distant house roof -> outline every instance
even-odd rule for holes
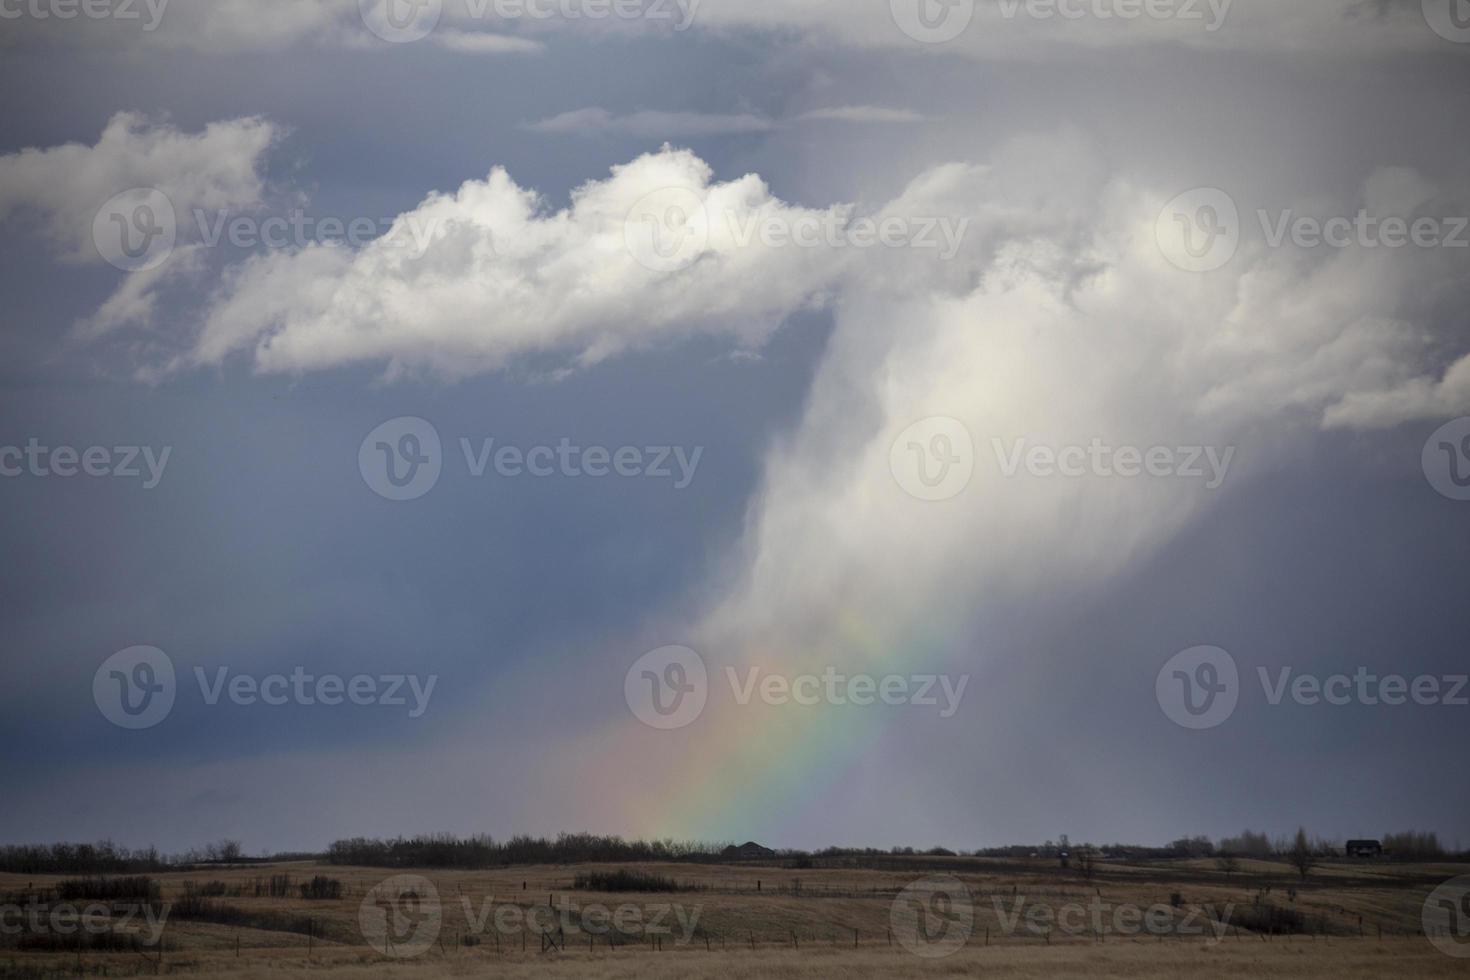
[[[727,847],[722,851],[722,856],[729,858],[745,859],[768,858],[775,856],[775,851],[771,849],[752,841],[748,841],[738,847],[734,845]]]

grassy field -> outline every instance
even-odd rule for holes
[[[1432,889],[1470,869],[1456,865],[1327,864],[1301,883],[1284,865],[1248,861],[1228,876],[1211,862],[1101,863],[1091,880],[1044,862],[949,858],[893,858],[860,868],[850,861],[800,869],[775,866],[679,864],[523,867],[483,871],[384,870],[301,863],[202,868],[165,874],[128,887],[154,889],[143,902],[117,897],[118,886],[41,876],[0,875],[0,978],[94,975],[208,974],[215,976],[433,977],[437,976],[634,977],[996,976],[1011,977],[1470,977],[1470,959],[1447,955],[1422,934],[1422,908]],[[319,876],[314,898],[300,888]]]

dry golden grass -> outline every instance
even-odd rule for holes
[[[1118,978],[1122,980],[1213,980],[1217,978],[1330,978],[1345,980],[1392,977],[1459,978],[1470,976],[1470,961],[1443,956],[1421,940],[1374,940],[1320,944],[1284,942],[1245,947],[1150,940],[1047,946],[971,947],[946,959],[924,960],[898,948],[838,949],[825,948],[650,952],[643,950],[494,955],[479,951],[441,956],[435,953],[413,961],[392,961],[360,955],[325,955],[309,961],[298,951],[253,954],[240,960],[215,954],[164,965],[168,975],[206,974],[213,980],[268,978],[279,980],[423,980],[440,977],[502,977],[511,980],[568,980],[591,977],[633,980],[680,980],[692,977],[716,977],[726,980],[829,977],[922,978],[977,976],[1012,978]],[[133,968],[121,960],[110,975]]]
[[[701,886],[700,890],[650,894],[573,891],[576,874],[608,867],[534,867],[479,871],[420,871],[435,886],[443,907],[438,941],[418,958],[396,961],[369,947],[358,924],[360,903],[392,871],[300,863],[201,870],[158,875],[165,903],[179,899],[187,882],[221,881],[245,894],[216,900],[245,911],[311,916],[324,937],[309,941],[302,933],[169,919],[161,965],[137,953],[82,953],[84,969],[113,976],[161,973],[218,977],[328,978],[533,977],[749,977],[939,977],[946,976],[1055,977],[1322,977],[1470,977],[1470,960],[1445,956],[1417,933],[1424,898],[1434,886],[1465,871],[1464,867],[1344,863],[1322,867],[1307,883],[1294,886],[1284,866],[1253,862],[1227,877],[1211,863],[1107,864],[1091,882],[1042,862],[949,861],[946,871],[917,859],[885,870],[844,867],[803,870],[770,867],[676,864],[638,866],[638,870]],[[890,934],[893,899],[902,888],[930,873],[955,874],[974,895],[974,927],[967,946],[945,959],[925,959],[906,951]],[[1106,932],[1100,942],[1086,926],[1067,935],[1005,926],[1022,902],[1025,906],[1159,907],[1173,925],[1193,921],[1199,933],[1160,937]],[[662,920],[672,931],[655,951],[636,925],[617,946],[577,928],[578,915],[553,920],[552,913],[594,905],[632,907],[643,917],[673,904],[697,918],[692,936],[670,912]],[[1269,937],[1221,926],[1197,910],[1249,907],[1269,885],[1268,902],[1302,913],[1328,936]],[[342,881],[346,894],[338,901],[253,897],[252,882],[282,872],[298,884],[319,873]],[[0,940],[0,978],[71,974],[78,962],[74,953],[17,952]],[[54,877],[0,875],[0,895],[54,884]],[[538,932],[555,922],[568,927],[563,950],[542,953]],[[515,929],[496,931],[496,910],[510,911]],[[479,935],[479,945],[462,945],[465,935]],[[474,921],[488,911],[487,928]]]

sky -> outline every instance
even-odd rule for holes
[[[316,848],[353,835],[591,832],[794,847],[936,845],[967,849],[1057,839],[1161,844],[1184,835],[1308,831],[1340,840],[1416,828],[1470,844],[1470,789],[1454,762],[1470,728],[1470,322],[1470,5],[1461,0],[402,0],[2,0],[0,11],[0,627],[0,842],[110,839],[177,852],[229,837],[253,853]]]

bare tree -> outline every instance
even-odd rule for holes
[[[1288,861],[1292,867],[1296,869],[1304,882],[1308,874],[1317,864],[1316,854],[1303,827],[1298,830],[1287,854]]]
[[[1240,870],[1240,864],[1238,859],[1234,855],[1228,854],[1222,854],[1217,858],[1216,862],[1218,869],[1227,875],[1231,875]]]
[[[225,839],[206,846],[205,854],[208,861],[223,863],[237,863],[241,857],[243,852],[241,843],[235,840]]]

